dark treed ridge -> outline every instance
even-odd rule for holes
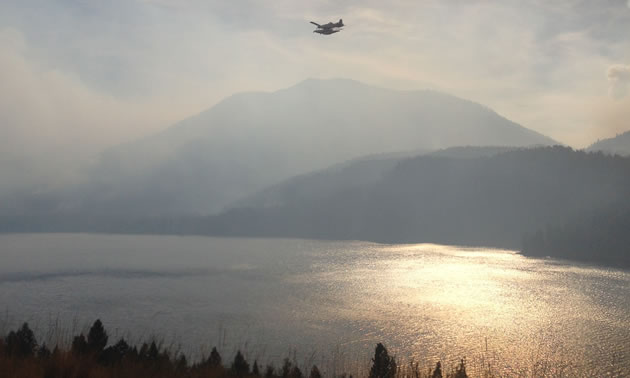
[[[622,208],[630,206],[630,159],[598,153],[588,153],[558,146],[510,151],[494,155],[469,158],[455,158],[429,155],[403,160],[380,180],[371,184],[349,188],[345,187],[323,198],[315,196],[294,201],[289,200],[281,206],[233,209],[209,221],[208,230],[218,234],[268,236],[289,236],[336,239],[353,239],[395,243],[408,242],[423,242],[504,247],[521,249],[524,235],[579,219],[585,219],[611,207]],[[622,258],[619,248],[611,250],[604,248],[591,251],[590,260]],[[585,259],[585,255],[564,253],[563,257]]]
[[[605,217],[609,208],[624,209],[630,207],[630,158],[573,150],[563,146],[513,150],[494,153],[468,151],[458,158],[443,154],[431,154],[399,160],[361,160],[337,171],[329,171],[292,180],[270,189],[246,203],[244,207],[236,207],[216,216],[170,216],[143,218],[106,216],[0,217],[0,232],[64,231],[184,234],[257,237],[294,237],[341,240],[361,240],[391,243],[414,243],[423,242],[522,249],[525,240],[525,253],[535,255],[547,255],[601,262],[626,261],[628,252],[622,248],[596,248],[590,251],[570,253],[565,248],[579,239],[565,243],[564,252],[552,250],[549,237],[542,245],[539,238],[531,239],[538,231],[560,235],[557,230],[564,225],[585,222],[594,217]],[[613,240],[620,240],[621,227],[612,227],[606,231]],[[344,169],[359,174],[358,184],[344,178]],[[578,233],[564,232],[563,237],[570,238]],[[591,237],[598,238],[604,234],[594,232]],[[613,219],[623,220],[622,215],[613,215]]]

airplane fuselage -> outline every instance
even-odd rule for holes
[[[336,33],[344,29],[342,29],[344,25],[342,20],[340,18],[339,22],[335,23],[330,22],[326,24],[322,25],[316,23],[311,21],[311,23],[317,26],[316,30],[312,31],[315,33],[326,35],[328,35]]]
[[[341,27],[344,25],[341,23],[335,23],[329,22],[329,23],[322,25],[321,24],[321,28],[330,28]]]

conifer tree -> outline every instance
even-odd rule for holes
[[[321,378],[321,374],[319,370],[316,365],[313,365],[313,366],[310,373],[309,378]]]
[[[275,370],[273,366],[271,365],[267,365],[265,371],[265,378],[270,378],[274,377],[274,372]]]
[[[222,359],[219,353],[216,348],[214,346],[207,361],[210,366],[213,367],[218,367],[222,364]]]
[[[456,374],[455,372],[454,378],[468,378],[466,371],[465,365],[465,361],[462,359],[459,365],[456,369]]]
[[[80,334],[79,336],[75,336],[73,340],[71,349],[73,353],[79,355],[86,354],[88,351],[88,345],[84,335]]]
[[[28,357],[33,355],[37,347],[37,343],[34,334],[27,324],[25,322],[17,332],[11,331],[7,337],[6,344],[7,352],[11,355],[19,357]]]
[[[249,365],[240,351],[241,350],[238,350],[233,362],[232,366],[232,370],[236,375],[241,376],[245,375],[249,373]]]
[[[432,378],[442,378],[441,363],[438,361],[436,364],[435,370],[434,370],[432,374]]]
[[[45,359],[51,356],[51,352],[50,351],[47,347],[45,343],[43,343],[41,347],[38,349],[38,353],[37,354],[38,358]]]
[[[88,348],[91,352],[98,353],[102,352],[106,345],[108,340],[108,336],[99,318],[94,323],[90,329],[88,334],[87,341]]]
[[[397,369],[396,363],[394,358],[389,356],[388,351],[382,343],[378,343],[375,349],[375,354],[373,360],[373,365],[370,371],[369,378],[391,378],[395,377]]]

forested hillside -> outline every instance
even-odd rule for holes
[[[426,155],[402,161],[375,183],[353,187],[340,187],[338,191],[323,197],[314,195],[307,198],[288,199],[280,206],[236,208],[208,220],[209,233],[230,235],[283,236],[341,239],[355,239],[397,243],[406,242],[428,242],[520,248],[524,234],[567,222],[572,219],[584,219],[612,206],[626,205],[630,200],[630,159],[583,152],[560,146],[509,151],[495,155],[470,158],[458,158]]]

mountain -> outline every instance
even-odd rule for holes
[[[325,169],[296,176],[264,189],[244,199],[231,204],[231,208],[240,208],[271,207],[308,200],[315,198],[325,198],[340,191],[358,189],[374,184],[383,178],[385,174],[394,169],[401,161],[420,155],[460,158],[469,158],[495,155],[499,153],[519,149],[515,147],[481,147],[459,146],[423,153],[419,151],[390,154],[370,155],[335,165]]]
[[[615,137],[607,139],[602,140],[595,143],[588,147],[587,150],[593,152],[599,151],[611,154],[617,154],[623,156],[630,156],[630,131],[627,131],[621,134],[620,134]]]
[[[510,151],[522,149],[517,147],[499,146],[458,146],[437,150],[430,153],[431,156],[440,157],[463,158],[468,158],[488,157]]]
[[[247,236],[279,236],[336,239],[352,239],[399,243],[404,242],[423,242],[520,248],[523,236],[550,225],[565,224],[568,220],[583,218],[612,207],[626,207],[630,202],[630,159],[583,152],[557,146],[531,149],[519,149],[487,156],[465,158],[425,155],[402,160],[382,175],[380,179],[366,185],[350,187],[342,186],[322,197],[316,194],[288,197],[278,206],[235,208],[209,220],[207,232],[216,234]],[[324,183],[310,182],[310,186],[323,187]],[[306,189],[292,191],[308,194]]]
[[[389,154],[375,155],[354,159],[348,162],[337,164],[325,169],[296,176],[264,189],[232,204],[231,207],[246,208],[279,206],[288,203],[294,203],[315,198],[325,198],[341,190],[350,189],[370,185],[382,179],[384,174],[395,167],[400,161],[411,154]]]
[[[210,109],[177,124],[160,133],[108,150],[90,170],[84,182],[65,192],[34,201],[39,204],[53,204],[49,209],[51,213],[145,216],[158,216],[178,214],[206,214],[218,212],[230,203],[247,197],[266,187],[295,175],[324,168],[333,164],[366,155],[435,149],[459,145],[529,146],[555,144],[553,140],[519,125],[478,104],[434,91],[399,91],[377,88],[349,80],[307,80],[290,88],[271,93],[244,93],[231,96]]]
[[[357,159],[322,170],[297,176],[272,186],[236,203],[234,207],[217,215],[205,216],[185,215],[143,216],[92,215],[0,216],[0,232],[79,232],[152,233],[263,237],[288,237],[330,239],[354,239],[389,243],[420,242],[513,248],[532,256],[549,256],[628,267],[630,263],[627,231],[630,220],[630,157],[592,153],[555,146],[531,148],[456,147],[411,157],[407,154],[375,155]]]

